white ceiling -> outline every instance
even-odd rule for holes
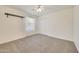
[[[35,16],[41,16],[49,13],[58,11],[68,8],[72,8],[74,6],[68,5],[44,5],[44,10],[43,11],[39,13],[32,9],[36,6],[34,5],[13,5],[12,7],[18,8],[19,9],[30,15]]]

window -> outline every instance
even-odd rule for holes
[[[25,30],[29,32],[33,32],[35,29],[35,19],[34,18],[26,17],[24,23],[25,21],[25,27],[26,29]]]

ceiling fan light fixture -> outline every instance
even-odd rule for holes
[[[40,12],[43,10],[39,8],[35,11]]]
[[[44,6],[40,5],[36,5],[38,6],[35,6],[34,10],[38,12],[42,12],[44,10]]]

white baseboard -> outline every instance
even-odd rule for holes
[[[74,40],[70,40],[63,38],[62,38],[55,36],[47,34],[41,33],[38,34],[48,35],[47,36],[56,38],[64,40],[70,41],[74,42]]]
[[[36,34],[38,33],[32,33],[30,34],[29,34],[19,37],[15,39],[7,40],[0,42],[0,44],[4,44],[10,42],[21,39],[32,35]]]

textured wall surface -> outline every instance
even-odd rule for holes
[[[45,15],[44,15],[40,17],[39,18],[38,23],[39,21],[39,33],[45,34],[50,36],[59,38],[67,40],[73,41],[73,18],[72,20],[73,16],[73,8],[69,8],[67,9],[66,9],[52,13]]]
[[[25,15],[22,11],[9,7],[5,6],[0,6],[0,44],[3,43],[10,41],[11,41],[22,38],[29,35],[35,33],[33,32],[34,33],[25,31],[25,27],[23,21],[23,19],[21,18],[10,16],[9,15],[7,19],[7,16],[4,14],[5,12],[18,15],[26,16]]]

